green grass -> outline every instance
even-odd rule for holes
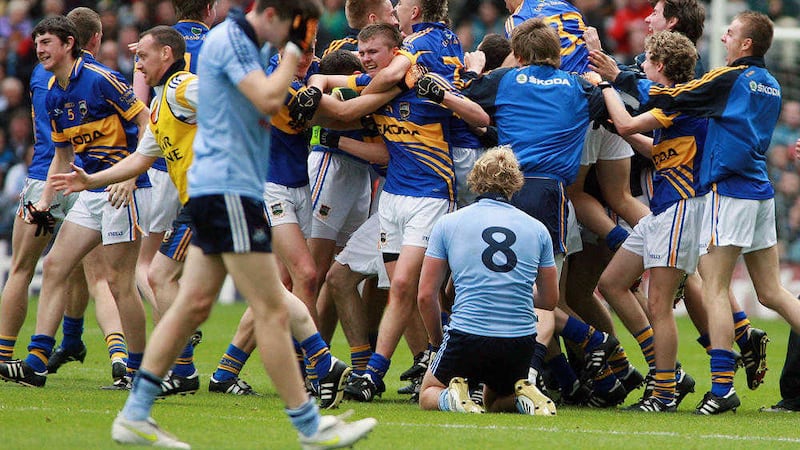
[[[411,355],[402,343],[387,379],[387,394],[370,404],[344,403],[342,410],[355,409],[355,418],[371,416],[378,419],[379,426],[358,449],[477,449],[548,448],[633,449],[674,448],[688,449],[747,448],[797,448],[800,443],[800,415],[759,413],[758,407],[775,403],[779,398],[778,380],[786,349],[788,327],[784,322],[756,320],[756,325],[767,330],[772,340],[768,350],[770,368],[764,385],[755,391],[748,391],[742,371],[737,375],[736,387],[743,403],[736,414],[727,413],[716,417],[699,417],[691,414],[695,405],[710,386],[707,357],[694,340],[697,335],[686,318],[678,320],[681,340],[680,358],[684,366],[697,379],[697,392],[687,398],[676,415],[645,415],[613,410],[596,410],[581,408],[560,408],[556,417],[546,418],[507,414],[490,414],[474,416],[422,411],[394,392],[402,385],[397,376],[411,363]],[[84,364],[70,363],[48,378],[47,386],[41,389],[25,388],[9,383],[0,384],[0,449],[56,448],[61,449],[114,448],[110,433],[111,422],[125,401],[127,393],[103,391],[97,388],[110,382],[110,367],[101,333],[90,316],[87,320],[85,338],[90,352]],[[205,341],[197,348],[196,360],[203,379],[201,392],[194,396],[171,398],[158,402],[152,414],[161,425],[198,449],[273,449],[298,448],[296,436],[282,410],[283,405],[275,393],[255,353],[241,374],[264,397],[251,398],[208,394],[206,382],[234,331],[244,306],[238,305],[218,305],[203,328]],[[645,366],[634,340],[626,333],[620,333],[622,342],[637,367]],[[333,344],[334,353],[347,361],[349,353],[342,335],[338,331]],[[20,336],[29,336],[34,326],[30,316]],[[630,394],[626,404],[632,403],[640,395],[639,391]],[[28,344],[25,338],[17,346],[17,354]],[[32,316],[36,305],[32,303],[29,311]]]

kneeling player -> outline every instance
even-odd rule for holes
[[[432,346],[440,348],[422,383],[420,401],[421,409],[482,413],[483,409],[470,399],[465,378],[474,383],[485,383],[484,404],[490,412],[513,411],[535,415],[554,415],[556,410],[552,401],[526,380],[535,342],[537,317],[534,312],[533,280],[538,288],[536,307],[552,311],[558,300],[558,283],[551,238],[544,224],[509,204],[510,197],[522,187],[523,179],[519,164],[510,148],[497,148],[486,152],[476,163],[468,178],[469,188],[479,195],[476,203],[441,218],[433,228],[423,264],[419,288],[419,308]],[[449,267],[457,294],[447,330],[443,333],[440,315],[439,288],[446,279]]]

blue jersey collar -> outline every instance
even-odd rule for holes
[[[446,27],[443,22],[420,22],[422,23],[412,24],[412,31],[415,33],[430,27],[445,29]]]
[[[503,194],[495,192],[490,192],[479,195],[476,200],[477,201],[478,201],[482,199],[488,199],[506,203],[510,203],[509,199],[506,198]]]
[[[733,61],[729,66],[733,67],[742,65],[753,66],[764,68],[766,67],[765,61],[763,57],[751,56],[746,56]]]

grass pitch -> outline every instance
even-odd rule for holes
[[[679,318],[680,346],[679,357],[685,369],[697,379],[696,392],[688,396],[676,414],[647,415],[621,411],[562,407],[556,417],[547,418],[508,414],[465,415],[422,411],[394,392],[403,385],[397,376],[411,364],[411,356],[403,343],[394,358],[384,397],[369,404],[344,402],[340,410],[354,409],[354,418],[375,417],[380,423],[367,440],[356,446],[361,449],[499,449],[532,448],[643,449],[666,448],[696,449],[743,448],[776,449],[800,447],[800,414],[770,414],[758,412],[759,407],[773,404],[780,399],[778,381],[785,354],[789,327],[782,321],[754,320],[755,325],[768,331],[770,340],[766,383],[754,392],[747,389],[743,370],[736,375],[736,389],[743,403],[737,412],[714,417],[693,416],[692,411],[710,386],[708,358],[695,341],[696,333],[687,318]],[[45,388],[25,388],[12,383],[0,383],[0,449],[96,449],[119,448],[110,438],[111,422],[124,403],[127,393],[99,390],[100,385],[110,384],[110,366],[102,335],[89,312],[84,339],[90,351],[84,364],[70,363],[49,377]],[[210,320],[203,326],[204,342],[196,349],[196,363],[201,374],[201,391],[193,396],[170,398],[157,402],[152,415],[163,427],[198,449],[279,449],[300,448],[294,432],[255,352],[241,374],[263,397],[241,397],[213,394],[207,392],[207,381],[228,344],[244,308],[242,304],[216,306]],[[620,331],[620,340],[638,369],[646,367],[634,340],[628,333]],[[22,355],[33,328],[34,302],[17,346],[17,356]],[[341,332],[337,332],[332,346],[334,354],[348,362],[350,353]],[[624,405],[634,403],[641,394],[641,389],[630,394]]]

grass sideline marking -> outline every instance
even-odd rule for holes
[[[383,422],[379,420],[378,426],[403,427],[433,427],[455,429],[471,429],[509,431],[535,431],[553,433],[570,433],[639,436],[687,438],[715,440],[721,439],[733,441],[752,442],[777,442],[800,443],[800,438],[759,436],[744,436],[717,434],[685,434],[674,432],[644,431],[621,431],[546,427],[488,425],[486,426],[467,424],[427,424],[396,422]],[[12,407],[0,405],[0,410],[31,411],[50,411],[63,412],[64,408],[36,407]],[[71,413],[100,414],[109,414],[111,410],[83,409],[72,410],[68,408],[67,411]],[[258,416],[252,415],[248,416],[217,416],[217,418],[225,420],[259,420]]]
[[[622,435],[628,436],[633,435],[645,436],[668,437],[711,439],[715,440],[720,439],[725,439],[735,441],[766,441],[779,442],[800,443],[800,438],[759,436],[741,436],[717,434],[685,434],[673,432],[643,431],[622,431],[581,429],[549,427],[511,426],[492,425],[484,426],[469,424],[425,424],[389,422],[383,422],[379,421],[378,425],[404,427],[431,427],[465,429],[471,429],[511,431],[535,431],[555,433],[562,433],[566,432],[587,434]]]

